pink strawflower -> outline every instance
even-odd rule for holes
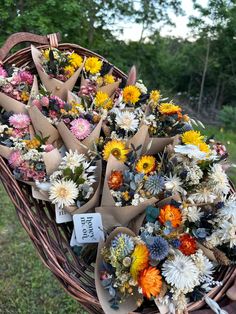
[[[40,111],[42,110],[42,106],[40,100],[36,99],[35,98],[32,102],[32,105],[36,106]]]
[[[20,151],[16,150],[18,151],[13,151],[10,156],[8,160],[9,163],[12,168],[15,168],[20,166],[23,162],[23,161]]]
[[[52,119],[56,119],[57,117],[57,112],[53,110],[50,110],[49,113],[49,117]]]
[[[24,71],[26,70],[22,71],[19,73],[21,81],[27,83],[28,85],[32,85],[33,83],[33,75],[28,71]]]
[[[43,96],[40,101],[41,101],[42,106],[48,107],[49,103],[49,98],[45,96]]]
[[[77,139],[82,140],[84,139],[91,133],[92,129],[90,124],[88,120],[81,118],[79,118],[74,120],[70,123],[71,125],[70,131],[74,134]]]
[[[5,69],[1,66],[0,67],[0,77],[6,78],[7,77],[7,73]]]
[[[54,148],[55,147],[51,144],[46,144],[48,145],[45,145],[44,151],[47,152],[49,152],[53,150]]]
[[[62,99],[57,96],[50,96],[50,100],[52,100],[56,101],[56,103],[61,107],[59,108],[64,108],[65,104],[65,103]]]
[[[11,96],[15,99],[20,101],[21,99],[20,92],[16,90],[13,90]]]
[[[13,77],[12,81],[11,79],[11,84],[14,85],[19,85],[21,83],[21,79],[20,74],[15,74]]]
[[[23,129],[27,128],[30,124],[30,119],[28,115],[21,113],[17,113],[19,114],[14,114],[9,118],[9,122],[12,127],[19,129]]]

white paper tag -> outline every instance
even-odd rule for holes
[[[83,246],[83,244],[79,243],[76,238],[75,231],[73,228],[72,237],[71,235],[70,245],[71,247],[78,246]]]
[[[62,209],[57,206],[59,205],[55,205],[56,221],[56,223],[61,224],[59,223],[64,223],[69,222],[73,220],[72,215],[69,214],[69,213]]]
[[[101,214],[97,213],[87,213],[85,214],[77,214],[73,215],[74,227],[76,239],[79,243],[97,243],[101,240],[104,240],[104,235],[102,221]]]

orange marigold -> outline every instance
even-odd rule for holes
[[[181,213],[179,209],[172,205],[166,205],[162,207],[160,211],[159,220],[162,224],[165,224],[165,222],[170,221],[172,225],[174,228],[179,227],[180,224],[182,219]]]
[[[132,254],[131,256],[132,260],[132,263],[130,269],[131,276],[136,280],[137,280],[139,273],[148,267],[149,261],[149,252],[147,247],[143,244],[139,244],[137,245],[136,245],[135,249]]]
[[[108,180],[108,185],[110,189],[117,190],[122,186],[123,182],[123,173],[120,171],[112,171],[110,176]]]
[[[196,240],[188,234],[185,234],[180,237],[180,243],[179,250],[185,255],[189,255],[194,254],[197,250]]]
[[[149,266],[149,267],[141,272],[139,277],[138,282],[139,286],[142,290],[143,295],[149,299],[152,297],[157,297],[161,290],[162,284],[162,278],[160,275],[160,271],[154,267]]]

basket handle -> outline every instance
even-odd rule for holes
[[[13,34],[5,41],[5,42],[1,49],[0,50],[0,61],[4,59],[8,54],[13,47],[20,43],[25,42],[30,42],[40,44],[48,44],[52,47],[57,47],[58,45],[58,41],[60,41],[61,37],[60,33],[56,33],[44,36],[26,32],[21,32]]]

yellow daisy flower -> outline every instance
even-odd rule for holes
[[[104,92],[100,91],[98,91],[95,97],[95,98],[94,102],[96,107],[98,108],[102,108],[107,110],[111,109],[113,105],[112,102],[111,98],[109,98],[108,94]]]
[[[102,86],[103,84],[103,78],[104,77],[100,76],[96,79],[96,82],[98,86]]]
[[[106,74],[104,77],[104,81],[105,85],[114,83],[115,81],[115,77],[111,74]]]
[[[87,59],[85,63],[85,69],[86,71],[92,73],[90,74],[95,74],[99,72],[101,70],[102,66],[102,61],[100,60],[96,57],[91,57],[87,58]]]
[[[68,60],[71,66],[72,66],[76,69],[80,67],[83,61],[83,58],[79,55],[78,54],[73,52],[73,53],[70,54],[68,58]]]
[[[125,161],[126,161],[127,155],[129,151],[126,147],[125,143],[121,141],[117,140],[110,140],[104,147],[103,152],[103,156],[104,160],[108,160],[108,159],[111,154],[119,160],[124,162]]]
[[[156,166],[156,159],[152,156],[143,155],[138,161],[136,165],[136,170],[141,173],[147,174],[155,170]]]
[[[72,66],[69,65],[64,67],[64,72],[67,78],[69,78],[74,74],[75,70],[76,69]]]
[[[127,86],[126,86],[123,91],[123,99],[125,103],[129,104],[134,104],[138,102],[141,95],[141,93],[139,89],[135,86],[131,85]]]
[[[134,280],[137,280],[138,278],[139,273],[148,267],[149,259],[149,252],[147,247],[143,244],[140,244],[136,245],[135,249],[131,256],[132,260],[132,263],[130,269],[131,276],[132,276]]]
[[[175,114],[181,112],[182,108],[178,106],[171,103],[162,103],[159,107],[159,112],[162,114],[170,115]]]
[[[38,139],[34,138],[31,140],[25,140],[24,142],[26,143],[26,147],[29,149],[37,149],[40,145],[40,141]]]
[[[204,142],[202,142],[198,144],[198,146],[200,150],[201,151],[207,154],[211,153],[210,152],[210,148],[209,145],[208,145]]]
[[[159,90],[152,90],[150,94],[150,99],[153,103],[157,103],[160,99],[161,95]]]
[[[183,133],[181,139],[182,137],[182,141],[184,144],[188,144],[197,145],[203,142],[204,136],[203,137],[199,131],[189,130],[191,131],[187,131]]]

